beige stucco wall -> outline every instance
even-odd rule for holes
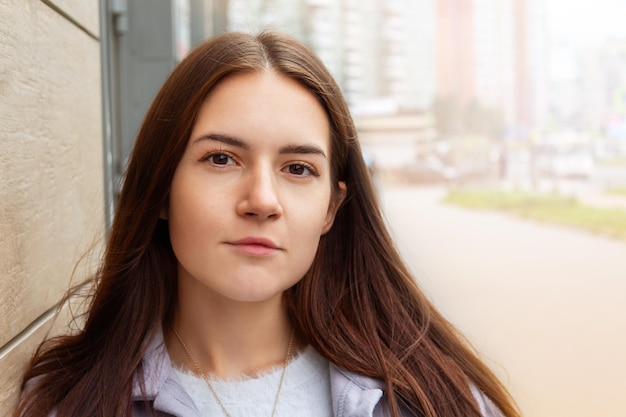
[[[71,284],[85,280],[96,264],[104,231],[103,174],[98,0],[2,0],[0,6],[0,152],[0,416],[10,415],[17,397],[21,376],[27,359],[50,327],[53,309]],[[66,329],[68,315],[66,311],[56,322],[56,331]],[[74,272],[75,265],[91,246],[93,249]]]

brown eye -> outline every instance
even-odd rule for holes
[[[319,175],[318,171],[312,166],[308,164],[304,163],[293,163],[288,165],[283,168],[283,172],[285,172],[295,177],[300,177],[304,178],[311,177],[318,177]]]
[[[212,162],[216,164],[223,165],[228,163],[228,156],[223,154],[219,154],[217,155],[213,155],[212,158]]]
[[[288,168],[289,173],[295,175],[304,175],[307,170],[307,169],[304,165],[300,164],[290,164]]]
[[[207,161],[214,165],[222,166],[234,164],[233,158],[228,155],[229,154],[221,153],[217,153],[210,155],[207,157]]]

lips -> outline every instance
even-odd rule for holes
[[[275,253],[281,249],[272,241],[266,238],[248,237],[246,238],[228,243],[241,253],[252,256],[268,256]]]

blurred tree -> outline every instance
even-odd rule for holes
[[[479,135],[494,140],[500,138],[503,129],[504,121],[503,115],[500,109],[485,106],[477,100],[473,99],[465,106],[461,105],[458,97],[451,95],[446,96],[438,96],[433,103],[432,108],[438,133],[443,138],[461,134],[468,134]]]
[[[437,96],[432,105],[432,111],[435,118],[435,124],[439,135],[441,138],[452,136],[463,131],[463,113],[458,98],[453,95],[447,95],[445,96]]]

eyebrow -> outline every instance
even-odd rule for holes
[[[325,158],[327,157],[323,150],[316,146],[310,145],[288,145],[280,148],[279,153],[282,154],[314,154],[319,155]]]
[[[232,146],[247,150],[250,149],[249,144],[238,138],[228,135],[217,133],[209,133],[194,140],[193,143],[197,143],[204,140],[210,140],[220,142]],[[313,145],[287,145],[279,149],[279,154],[312,154],[319,155],[327,159],[327,157],[324,151],[317,146]]]
[[[211,140],[219,142],[236,147],[245,149],[249,149],[249,145],[243,141],[237,138],[227,135],[216,133],[211,133],[202,136],[194,140],[193,143],[197,143],[204,140]]]

